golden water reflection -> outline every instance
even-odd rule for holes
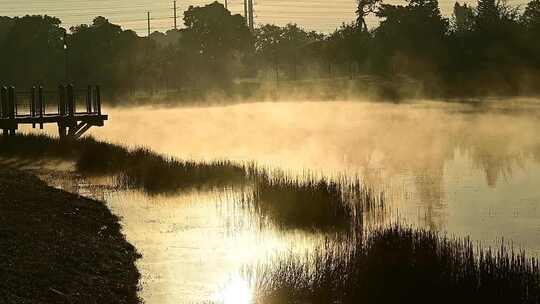
[[[272,227],[261,227],[252,224],[252,218],[240,209],[224,208],[222,206],[235,203],[231,201],[223,201],[223,197],[232,198],[230,194],[225,196],[219,193],[196,193],[174,196],[165,196],[149,197],[137,191],[109,193],[105,198],[113,212],[122,216],[122,223],[128,238],[145,256],[137,264],[143,275],[141,296],[148,303],[197,303],[210,300],[220,303],[249,303],[249,287],[246,281],[240,279],[239,272],[243,265],[263,262],[268,256],[292,251],[303,253],[317,243],[321,236],[298,231],[282,232]]]
[[[260,166],[283,169],[294,175],[309,169],[321,176],[358,175],[371,187],[385,191],[393,214],[375,218],[375,222],[387,222],[397,219],[415,225],[444,231],[459,236],[468,236],[487,245],[494,244],[502,238],[512,241],[515,247],[524,248],[534,255],[540,253],[540,138],[538,131],[540,119],[540,103],[535,100],[508,100],[500,102],[478,103],[446,103],[423,101],[399,105],[361,102],[259,103],[203,108],[163,108],[143,107],[128,109],[108,109],[111,119],[105,128],[93,129],[90,133],[99,139],[131,146],[146,146],[158,152],[185,159],[206,160],[227,159],[240,162],[254,161]],[[148,196],[137,191],[108,192],[103,197],[122,220],[127,237],[145,256],[138,262],[143,275],[141,296],[148,303],[189,303],[207,301],[238,303],[250,300],[249,285],[237,275],[243,265],[263,261],[270,255],[295,250],[300,253],[313,247],[324,236],[298,231],[284,231],[255,223],[251,215],[233,206],[235,191],[225,190],[211,193],[185,193],[175,196]]]

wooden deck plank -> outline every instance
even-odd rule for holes
[[[76,120],[80,121],[89,120],[99,120],[108,121],[108,115],[81,114],[76,114],[72,117],[68,116],[52,115],[44,115],[43,117],[23,116],[18,116],[13,119],[9,118],[0,118],[0,122],[10,122],[19,124],[38,123],[55,123],[59,122]]]
[[[76,114],[72,117],[68,116],[52,115],[45,115],[42,117],[22,116],[18,116],[13,119],[7,118],[0,118],[0,129],[17,129],[17,125],[22,124],[41,124],[56,123],[68,125],[80,122],[85,122],[97,126],[103,126],[104,122],[108,120],[108,115],[86,114]]]

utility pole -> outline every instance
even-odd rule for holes
[[[225,7],[228,11],[228,0],[225,0]]]
[[[246,25],[249,27],[249,20],[248,9],[248,5],[247,1],[249,0],[244,0],[244,16],[246,21]]]
[[[151,33],[150,17],[150,13],[148,10],[147,15],[147,23],[148,37],[150,37]]]
[[[175,30],[179,29],[177,27],[177,2],[176,0],[172,3],[174,3],[174,8],[173,6],[174,12],[174,30]]]
[[[251,30],[252,32],[254,29],[254,13],[253,4],[253,0],[248,0],[249,10],[249,27]]]

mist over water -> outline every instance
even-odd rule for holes
[[[540,138],[537,131],[540,119],[540,102],[533,100],[502,100],[488,102],[448,103],[429,101],[417,101],[401,104],[358,102],[298,102],[252,103],[228,106],[202,107],[147,107],[106,109],[111,118],[106,127],[92,129],[90,134],[98,139],[134,147],[145,146],[157,152],[182,159],[205,160],[231,160],[237,162],[253,162],[260,167],[279,168],[294,176],[308,171],[318,176],[337,178],[341,176],[358,176],[370,187],[385,192],[389,212],[386,216],[372,219],[380,224],[398,220],[413,225],[438,230],[459,236],[468,236],[486,246],[498,244],[502,238],[533,255],[540,253],[540,190],[537,185],[540,178]],[[151,196],[135,191],[121,191],[103,196],[115,213],[123,216],[124,232],[145,257],[139,262],[143,275],[142,296],[149,303],[194,302],[227,298],[215,295],[230,286],[243,286],[235,275],[243,265],[263,261],[268,255],[291,250],[307,250],[323,239],[324,235],[292,230],[280,230],[270,224],[253,221],[253,215],[231,203],[238,194],[233,188],[222,191],[161,196]]]
[[[0,124],[6,129],[0,143],[0,166],[29,171],[57,188],[103,201],[120,220],[108,218],[115,227],[97,225],[99,238],[123,232],[121,256],[124,252],[133,275],[129,284],[111,283],[115,289],[129,289],[145,303],[212,303],[216,304],[297,303],[429,303],[435,297],[441,302],[540,302],[540,135],[540,98],[507,98],[503,96],[540,96],[540,0],[523,3],[487,0],[440,3],[436,0],[288,1],[232,1],[196,2],[132,0],[36,0],[32,3],[3,0],[5,16],[0,18],[0,62],[3,87]],[[48,294],[68,301],[82,295],[70,279],[64,286],[42,286]],[[7,299],[26,299],[25,283],[37,291],[30,280],[7,287]],[[27,226],[9,225],[8,236],[27,245]],[[30,203],[53,200],[47,195],[29,187]],[[14,134],[21,123],[38,123],[19,130],[58,138]],[[57,278],[57,267],[44,267],[49,271],[39,279]],[[98,278],[90,271],[79,276],[85,284]],[[9,274],[21,278],[28,269],[26,264]],[[123,271],[107,271],[102,278],[126,276]],[[70,222],[50,218],[67,226],[81,212],[68,212]],[[140,291],[134,288],[138,278],[133,262],[140,272]],[[102,254],[113,261],[117,254]],[[75,139],[83,133],[93,138]],[[86,260],[73,266],[89,266]]]

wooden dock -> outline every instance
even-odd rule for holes
[[[1,87],[0,92],[0,128],[5,136],[14,135],[20,124],[30,124],[35,129],[37,125],[42,130],[44,124],[56,123],[58,127],[60,138],[78,138],[93,126],[99,127],[104,126],[104,122],[109,119],[107,115],[102,114],[101,107],[101,92],[99,86],[88,86],[84,91],[76,91],[72,85],[65,86],[61,85],[57,91],[46,91],[41,87],[33,87],[28,91],[18,91],[13,87]]]

